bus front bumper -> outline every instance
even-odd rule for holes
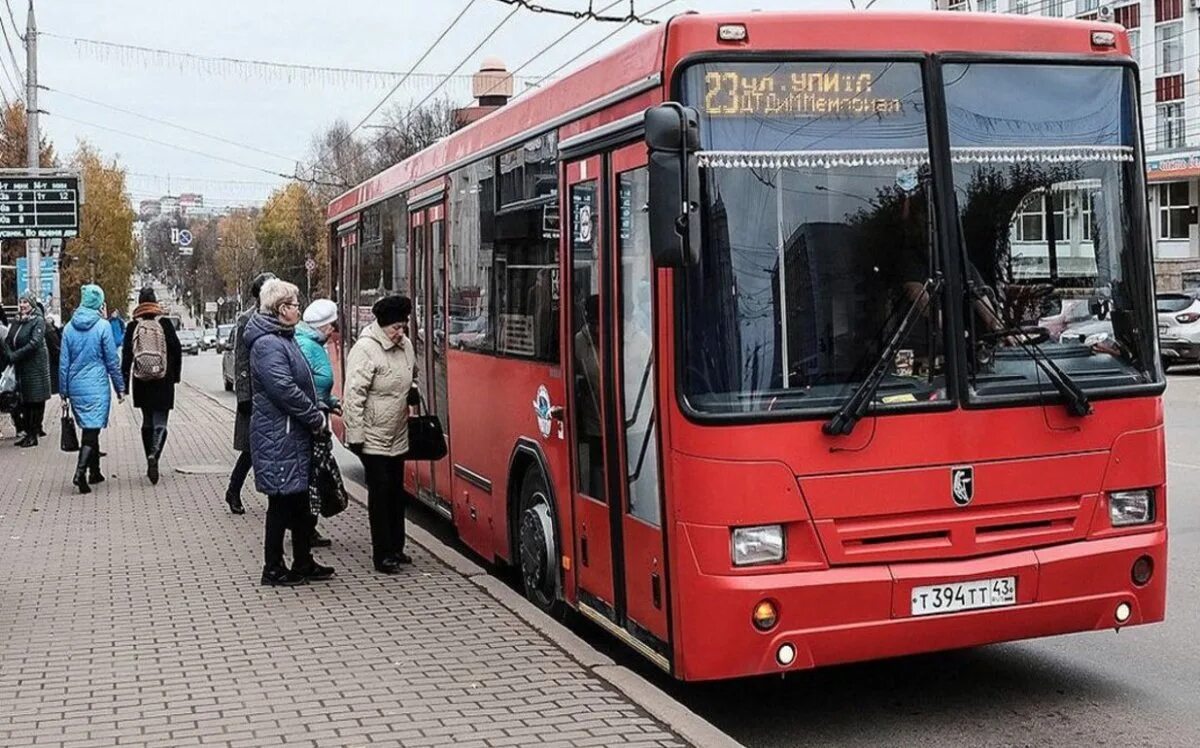
[[[1167,530],[1162,530],[967,559],[932,562],[830,568],[826,570],[729,576],[703,575],[694,566],[686,571],[691,578],[680,585],[682,611],[676,673],[686,680],[701,680],[781,673],[800,669],[1085,631],[1112,629],[1160,621],[1165,617]],[[1016,603],[1010,606],[935,615],[912,616],[914,587],[1009,577],[1016,577]],[[778,623],[766,633],[754,628],[751,612],[761,600],[771,600],[779,610]],[[1132,566],[1143,555],[1153,560],[1153,575],[1140,587],[1131,580]],[[1118,623],[1118,606],[1128,605],[1127,620]]]

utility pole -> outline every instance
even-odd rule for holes
[[[26,72],[27,162],[29,168],[35,175],[40,167],[40,145],[39,116],[37,100],[37,28],[32,0],[29,4],[25,42],[27,55]],[[28,288],[41,299],[41,283],[40,279],[41,259],[41,243],[39,239],[26,239]]]

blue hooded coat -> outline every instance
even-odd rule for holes
[[[310,326],[302,322],[296,326],[296,340],[307,362],[312,373],[317,394],[321,402],[332,408],[337,406],[338,402],[332,393],[334,382],[333,369],[329,355],[324,346],[325,340],[321,334]]]
[[[324,428],[326,419],[319,408],[315,384],[307,362],[295,340],[295,330],[266,315],[254,315],[247,322],[244,338],[249,354],[253,401],[250,422],[250,447],[257,491],[269,496],[304,492],[308,490],[313,434]]]
[[[69,399],[79,428],[98,429],[107,427],[113,389],[123,394],[124,386],[111,325],[107,323],[96,309],[81,307],[75,313],[63,332],[59,362],[59,386],[61,395]]]

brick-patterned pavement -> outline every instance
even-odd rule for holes
[[[637,745],[680,746],[684,741],[457,572],[413,546],[415,564],[401,576],[385,577],[371,571],[366,511],[357,505],[321,526],[336,544],[316,555],[338,569],[335,579],[289,590],[259,587],[264,500],[246,488],[247,515],[230,516],[222,500],[231,458],[229,411],[187,387],[179,387],[161,483],[152,488],[144,477],[137,416],[129,404],[114,408],[113,424],[102,436],[108,481],[83,497],[69,484],[75,457],[58,451],[57,398],[48,409],[48,437],[38,449],[22,450],[0,442],[0,745],[133,746],[326,746],[380,744],[411,746]],[[224,473],[181,474],[173,468],[186,465],[222,466]]]

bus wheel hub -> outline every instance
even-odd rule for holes
[[[523,514],[520,531],[521,543],[521,563],[522,571],[527,587],[549,594],[554,590],[547,589],[552,578],[550,562],[554,557],[552,546],[552,529],[549,510],[546,504],[540,503],[527,509]]]

